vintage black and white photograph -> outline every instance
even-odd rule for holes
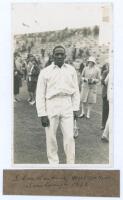
[[[112,96],[112,74],[113,68],[112,55],[113,51],[112,44],[112,3],[14,3],[11,5],[12,21],[12,53],[13,61],[12,65],[13,79],[13,148],[13,164],[45,164],[50,165],[67,164],[72,165],[76,164],[87,165],[109,165],[112,161],[113,147],[112,142],[113,138],[112,123],[112,107],[113,101]]]

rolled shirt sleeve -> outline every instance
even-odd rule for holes
[[[38,117],[47,116],[46,107],[46,81],[44,71],[43,69],[40,73],[37,84],[36,95],[36,105]]]

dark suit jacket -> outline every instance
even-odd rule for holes
[[[108,71],[106,70],[104,71],[103,71],[101,80],[102,88],[102,98],[107,97],[107,86],[105,84],[105,79],[108,73]]]

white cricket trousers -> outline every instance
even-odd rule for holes
[[[64,149],[66,157],[66,163],[69,164],[74,164],[75,162],[75,146],[73,126],[73,114],[71,98],[70,96],[58,96],[50,100],[47,100],[46,104],[48,116],[50,121],[50,126],[45,128],[46,134],[46,140],[47,152],[48,160],[50,164],[59,164],[58,149],[56,136],[57,132],[58,125],[60,125],[61,130],[63,135],[63,141]]]

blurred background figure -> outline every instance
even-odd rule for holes
[[[52,64],[53,60],[53,55],[49,54],[49,58],[45,65],[45,67],[46,67]]]
[[[77,73],[78,81],[79,89],[81,92],[81,83],[82,85],[81,78],[82,72],[85,66],[84,65],[82,59],[78,58],[73,62],[73,66],[75,67]]]
[[[41,50],[41,59],[40,57],[41,61],[41,67],[42,69],[45,68],[46,64],[47,63],[49,58],[45,52],[45,49],[43,47]]]
[[[28,61],[27,72],[27,84],[29,95],[29,97],[27,101],[28,101],[30,105],[34,105],[35,103],[35,94],[37,83],[38,76],[39,74],[39,69],[35,58],[31,53],[28,57]]]
[[[17,68],[15,63],[15,59],[14,61],[14,102],[19,102],[20,101],[19,94],[20,88],[22,85],[22,81],[21,80],[22,74],[21,73]]]
[[[92,109],[92,106],[95,102],[96,104],[97,92],[97,83],[98,83],[100,79],[100,75],[99,70],[95,65],[96,65],[95,58],[93,57],[89,57],[87,65],[88,66],[84,68],[81,76],[83,82],[82,86],[81,97],[82,109],[81,113],[79,117],[81,118],[85,117],[86,107],[87,104],[87,113],[86,118],[88,119],[90,118],[90,114]]]
[[[36,54],[35,57],[38,67],[41,71],[42,68],[42,65],[40,55],[38,54]]]
[[[77,46],[73,45],[72,56],[72,57],[73,62],[76,58],[76,47]]]
[[[22,68],[23,80],[26,80],[27,74],[27,65],[26,60],[22,60]]]
[[[102,66],[101,73],[101,77],[102,93],[102,117],[101,130],[104,130],[105,128],[106,122],[108,117],[109,111],[109,103],[107,97],[107,85],[105,83],[105,79],[107,76],[109,72],[109,63],[106,61],[104,65]]]
[[[43,47],[41,50],[41,56],[44,57],[45,55],[45,49]]]
[[[81,78],[83,70],[84,70],[85,65],[83,61],[81,60],[80,66],[79,69],[80,78],[79,83],[79,89],[81,93],[82,87],[82,83],[83,83]]]
[[[101,140],[104,142],[109,142],[109,124],[110,114],[109,114],[105,125],[105,128],[102,135]],[[105,80],[105,85],[107,85],[107,100],[110,101],[109,94],[109,74],[108,74]],[[110,107],[109,109],[109,113],[110,113]]]
[[[19,54],[15,54],[14,58],[14,62],[17,70],[19,70],[20,73],[23,74],[22,68],[23,64],[21,55]]]
[[[78,84],[80,84],[80,65],[81,61],[78,57],[73,63],[73,67],[74,66],[77,73],[78,80]]]

